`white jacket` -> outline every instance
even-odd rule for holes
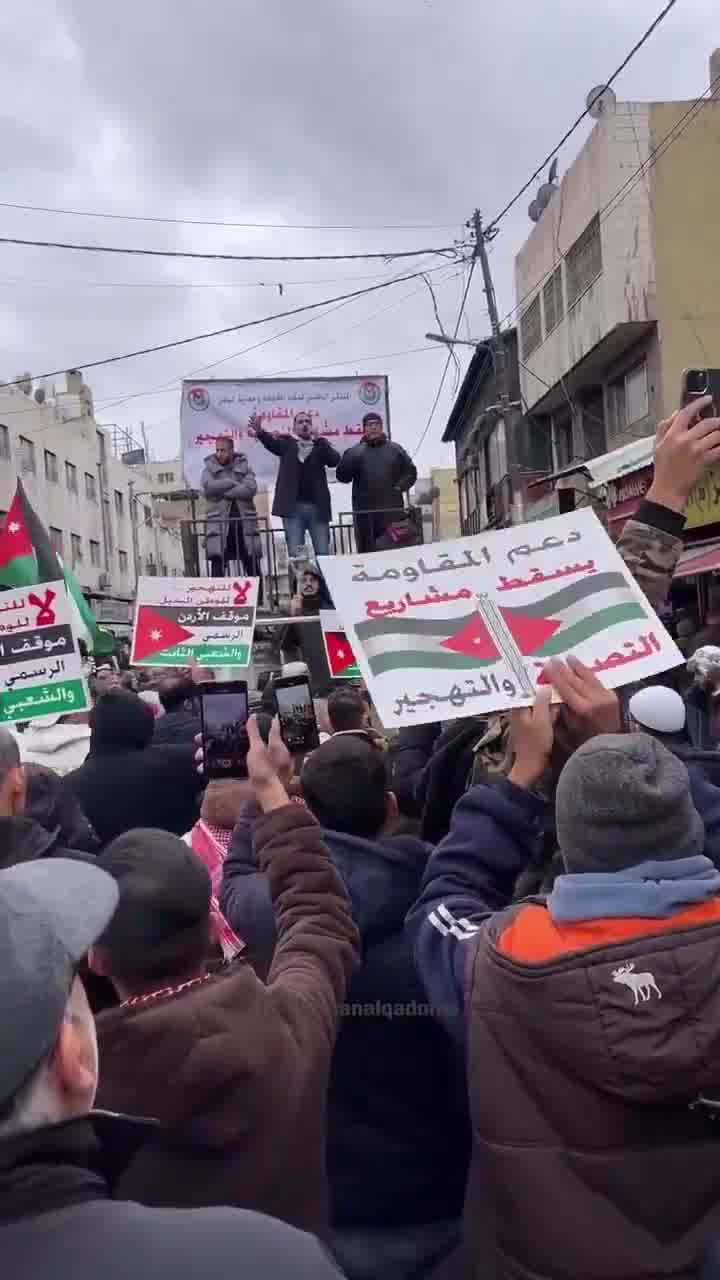
[[[18,735],[22,763],[45,765],[60,775],[64,775],[80,766],[84,761],[89,750],[91,731],[89,724],[65,723],[57,723],[51,726],[34,724],[31,722],[22,735]]]

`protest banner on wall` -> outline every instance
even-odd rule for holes
[[[53,714],[58,715],[85,710],[89,704],[87,687],[82,676],[82,660],[71,624],[72,612],[64,581],[55,582],[0,592],[0,721],[24,721]]]
[[[277,475],[279,459],[264,448],[248,425],[254,415],[260,415],[262,427],[275,434],[290,435],[295,414],[301,410],[308,410],[320,433],[340,454],[361,440],[363,416],[370,411],[379,412],[389,433],[387,377],[383,376],[365,376],[311,379],[229,380],[185,381],[182,385],[180,422],[183,469],[188,488],[199,490],[204,460],[215,448],[218,435],[232,436],[237,451],[246,455],[261,489],[271,488]]]
[[[329,671],[332,679],[341,679],[359,678],[361,673],[351,646],[336,611],[320,610],[319,614]]]
[[[609,688],[639,680],[685,662],[633,578],[593,511],[587,509],[537,522],[427,546],[355,556],[321,558],[321,568],[384,727],[451,719],[531,704],[548,658],[572,653],[594,670]]]
[[[131,664],[152,667],[185,666],[194,662],[200,666],[245,667],[250,663],[258,593],[258,578],[168,578],[142,577],[138,579],[137,600],[132,641]]]

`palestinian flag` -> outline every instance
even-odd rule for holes
[[[522,655],[545,659],[572,651],[583,642],[618,624],[644,619],[648,616],[621,572],[605,572],[583,579],[524,606],[499,608],[499,612]]]
[[[100,628],[82,593],[79,583],[55,551],[45,529],[28,500],[22,482],[18,480],[15,496],[0,531],[0,590],[31,586],[64,579],[73,617],[73,631],[76,637],[82,638],[91,652],[100,655],[112,653],[116,645],[112,634]]]
[[[440,670],[475,670],[495,665],[502,656],[481,615],[477,611],[459,618],[442,620],[401,618],[364,621],[356,625],[356,633],[363,647],[371,671],[376,675],[389,671],[413,668],[430,668]]]

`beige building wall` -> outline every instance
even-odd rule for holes
[[[135,502],[137,551],[141,573],[154,564],[171,574],[183,571],[179,536],[161,519],[151,497],[152,479],[144,467],[129,468],[112,456],[110,433],[99,426],[93,415],[90,392],[84,386],[81,393],[63,393],[42,404],[16,387],[0,387],[0,510],[7,512],[20,475],[29,499],[66,563],[72,567],[84,591],[109,595],[132,596],[136,586],[131,494],[144,494]]]
[[[432,501],[432,517],[433,537],[435,541],[448,539],[460,536],[461,532],[458,496],[457,475],[454,468],[436,468],[431,470],[430,479],[433,495],[437,492]]]
[[[515,264],[516,297],[521,315],[542,289],[542,284],[596,215],[600,215],[602,271],[549,334],[544,330],[541,345],[528,356],[520,348],[522,394],[529,408],[542,399],[548,389],[619,324],[656,319],[655,276],[651,234],[651,206],[648,183],[640,181],[629,190],[616,212],[605,211],[618,189],[649,155],[651,107],[646,103],[618,103],[615,112],[604,116],[596,123],[585,145],[563,177],[558,189],[517,256]]]

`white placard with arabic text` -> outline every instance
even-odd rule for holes
[[[355,556],[322,557],[322,569],[354,653],[385,728],[477,715],[532,703],[547,660],[572,653],[593,669],[608,687],[620,687],[683,663],[682,657],[593,512],[589,509],[532,523],[427,546]]]
[[[88,707],[88,692],[82,673],[82,661],[71,623],[71,611],[64,581],[58,581],[25,588],[14,588],[0,592],[0,722],[21,722],[52,714],[58,715],[81,711]]]

